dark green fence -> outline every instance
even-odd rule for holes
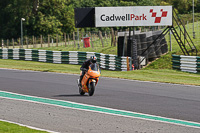
[[[176,55],[172,55],[172,67],[175,69],[181,70],[182,71],[196,73],[200,72],[200,57],[196,56],[192,56]]]
[[[127,71],[130,67],[130,71],[132,66],[130,57],[118,57],[115,55],[111,55],[93,52],[88,52],[68,51],[53,51],[43,50],[25,49],[0,49],[0,59],[8,59],[21,60],[36,61],[52,63],[72,64],[76,64],[80,65],[87,59],[94,55],[97,57],[97,61],[99,64],[101,68],[109,70],[122,71]]]

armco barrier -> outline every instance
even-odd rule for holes
[[[200,72],[200,57],[196,56],[192,56],[176,55],[172,55],[172,67],[175,69],[181,70],[182,71],[196,73]]]
[[[53,63],[72,64],[76,64],[80,65],[87,59],[91,56],[94,55],[97,57],[97,61],[99,64],[101,68],[109,70],[122,71],[127,71],[127,63],[128,61],[128,66],[130,69],[130,71],[132,66],[131,62],[131,58],[129,56],[127,61],[127,57],[118,57],[115,55],[111,55],[93,52],[88,52],[68,51],[51,51],[45,50],[25,49],[0,49],[0,59],[11,59],[20,60],[35,61]]]

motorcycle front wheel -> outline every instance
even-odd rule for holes
[[[89,91],[89,96],[92,96],[94,94],[95,88],[95,82],[91,82],[90,84]]]

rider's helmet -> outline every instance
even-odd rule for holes
[[[97,57],[96,56],[92,56],[91,55],[90,60],[92,63],[96,63],[97,59]]]

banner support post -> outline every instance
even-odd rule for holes
[[[136,69],[138,69],[138,64],[137,51],[137,42],[135,38],[135,28],[133,25],[133,29],[132,42],[132,57],[135,70]]]

